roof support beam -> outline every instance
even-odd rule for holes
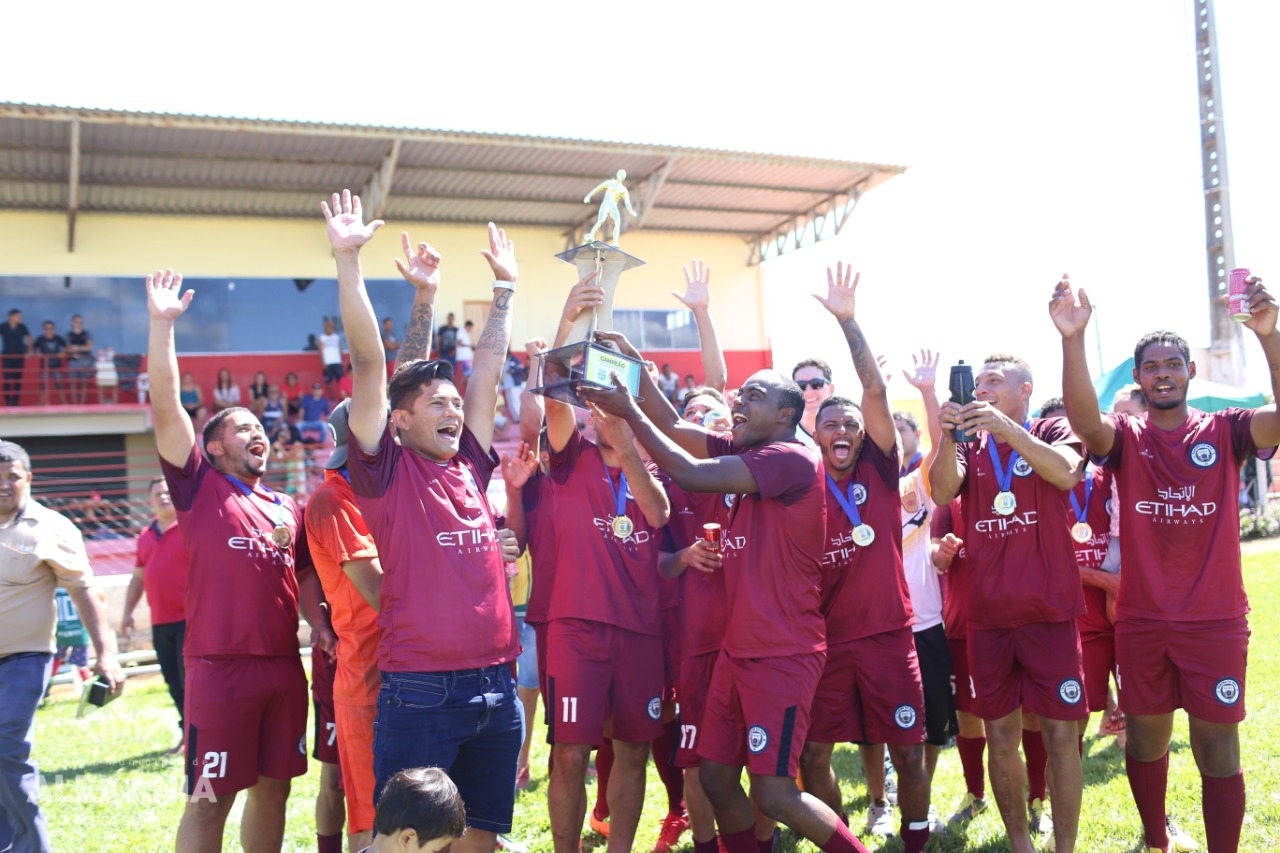
[[[862,185],[873,183],[878,172],[874,170],[848,189],[829,196],[806,212],[787,219],[769,230],[748,241],[750,248],[748,264],[752,266],[838,235],[847,224],[862,195]]]
[[[642,227],[677,158],[671,157],[664,164],[637,187],[637,192],[639,203],[639,209],[635,220],[634,227],[638,228]]]
[[[389,152],[370,176],[361,192],[362,204],[370,220],[382,218],[385,211],[401,148],[401,140],[398,136],[393,141]]]
[[[67,207],[68,227],[68,235],[67,252],[72,253],[75,248],[75,230],[79,204],[79,198],[81,138],[81,126],[79,120],[73,120],[70,125],[69,158],[68,174],[69,178]]]

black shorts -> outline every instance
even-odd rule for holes
[[[942,624],[914,633],[924,697],[925,717],[925,743],[936,746],[945,746],[951,737],[958,732],[958,728],[951,682],[952,670],[950,651]]]
[[[341,380],[346,373],[341,363],[335,363],[333,364],[325,364],[323,375],[324,382],[337,382]]]

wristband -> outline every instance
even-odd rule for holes
[[[499,280],[495,280],[492,285],[492,290],[505,289],[514,292],[516,288],[514,281]]]

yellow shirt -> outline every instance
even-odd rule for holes
[[[81,533],[68,518],[29,498],[16,519],[0,529],[0,626],[0,656],[26,652],[54,652],[54,637],[56,621],[55,587],[74,588],[88,587],[92,579],[92,572]]]

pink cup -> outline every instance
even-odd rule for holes
[[[1228,304],[1229,313],[1232,319],[1238,322],[1244,322],[1250,319],[1252,315],[1246,300],[1246,293],[1248,286],[1246,282],[1250,275],[1250,270],[1246,268],[1231,269],[1229,275]]]

